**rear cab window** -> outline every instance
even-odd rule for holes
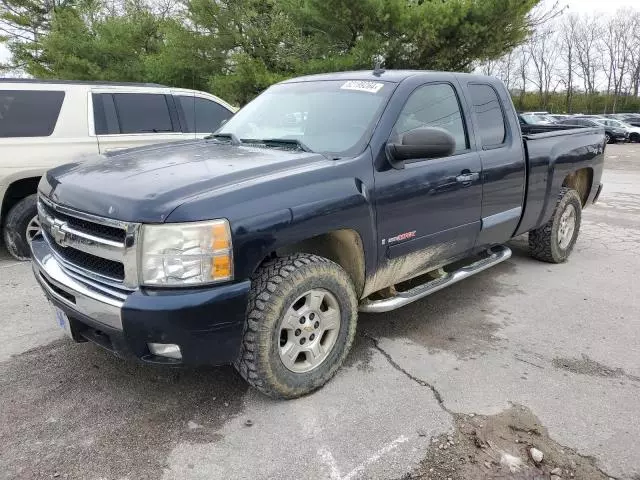
[[[55,128],[65,96],[65,91],[13,90],[0,90],[0,138],[21,137],[46,137],[51,135]]]
[[[503,110],[496,91],[493,87],[487,84],[478,84],[474,83],[468,85],[471,98],[472,109],[473,113],[477,120],[478,129],[483,148],[496,148],[505,144],[506,138],[506,124]]]

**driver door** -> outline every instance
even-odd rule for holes
[[[446,130],[453,135],[456,141],[456,149],[452,155],[444,158],[414,159],[401,170],[393,169],[376,172],[377,214],[380,254],[380,265],[386,266],[395,283],[440,266],[468,253],[473,248],[481,228],[482,182],[480,155],[471,148],[467,127],[458,96],[454,87],[450,82],[424,84],[416,88],[409,97],[393,128],[390,141],[396,141],[406,132],[419,127],[438,127]]]

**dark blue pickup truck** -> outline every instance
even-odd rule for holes
[[[75,341],[92,341],[118,354],[167,365],[234,364],[245,380],[272,397],[291,398],[306,394],[327,382],[345,360],[354,338],[358,312],[383,312],[398,308],[509,258],[508,239],[528,232],[532,256],[556,264],[567,260],[578,238],[582,209],[598,199],[606,144],[603,128],[521,126],[505,86],[495,78],[453,73],[378,70],[302,77],[274,85],[241,110],[208,139],[140,148],[63,166],[47,172],[39,186],[39,216],[44,232],[31,243],[35,275],[55,309],[57,322]]]

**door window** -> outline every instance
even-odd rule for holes
[[[0,90],[0,137],[4,138],[11,137],[40,137],[49,136],[53,133],[61,108],[65,94],[64,91]]]
[[[490,85],[480,84],[470,84],[469,88],[474,114],[476,117],[480,136],[483,146],[488,147],[500,145],[504,143],[506,138],[506,130],[504,116],[496,91]]]
[[[454,136],[456,143],[455,153],[468,149],[468,141],[458,99],[455,91],[451,85],[443,83],[444,84],[429,84],[421,86],[412,93],[400,114],[392,133],[393,138],[397,138],[404,133],[420,127],[438,127],[446,130]]]
[[[171,118],[168,104],[164,94],[117,93],[113,95],[113,100],[119,121],[120,133],[125,134],[148,133],[163,133],[175,131]]]
[[[193,96],[181,96],[177,96],[186,121],[186,126],[183,126],[183,132],[190,133],[211,133],[217,130],[221,126],[223,121],[229,119],[233,114],[231,111],[216,102],[202,98]]]

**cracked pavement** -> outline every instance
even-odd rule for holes
[[[568,265],[551,265],[537,262],[526,256],[526,238],[512,241],[513,258],[506,262],[400,310],[382,315],[360,315],[358,337],[347,364],[325,388],[305,398],[287,402],[269,400],[246,386],[231,368],[177,370],[126,363],[90,344],[72,344],[59,333],[28,266],[0,256],[0,439],[0,479],[76,478],[81,479],[397,479],[426,466],[420,462],[433,460],[433,438],[454,434],[461,415],[498,416],[518,404],[531,410],[557,444],[594,460],[596,467],[614,479],[640,479],[640,298],[637,287],[640,277],[640,145],[609,146],[601,203],[585,211],[580,239]]]

